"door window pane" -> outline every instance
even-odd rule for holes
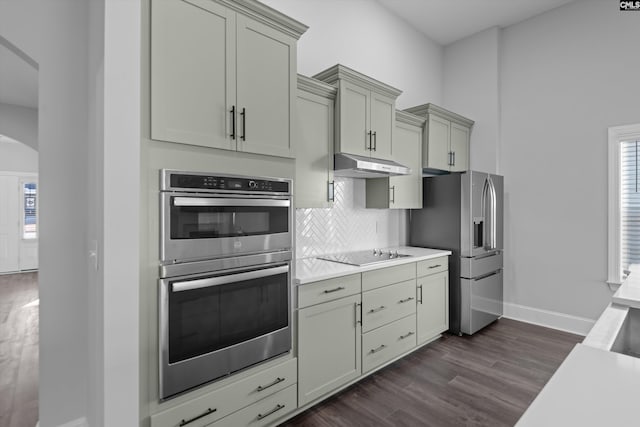
[[[23,183],[23,210],[24,214],[22,235],[23,239],[37,239],[37,183]]]

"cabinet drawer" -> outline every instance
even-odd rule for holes
[[[399,320],[363,335],[362,354],[363,361],[362,363],[363,373],[367,372],[404,353],[410,350],[416,346],[416,317],[415,314]]]
[[[412,279],[407,281],[387,286],[363,293],[362,302],[362,312],[363,332],[367,332],[391,322],[416,312],[416,279]]]
[[[209,425],[211,427],[258,427],[268,425],[297,408],[297,388],[295,384],[285,389],[253,404],[237,412]]]
[[[360,274],[346,276],[315,282],[310,284],[298,285],[298,308],[302,308],[313,305],[333,300],[347,296],[354,295],[361,292],[361,278]]]
[[[188,424],[191,427],[201,427],[213,422],[257,401],[297,383],[297,359],[291,359],[284,363],[262,371],[219,389],[154,415],[151,418],[151,427],[177,427],[184,421],[188,421],[198,417],[202,417]]]
[[[448,256],[443,256],[445,257],[440,257],[421,261],[417,262],[417,277],[420,277],[448,270]]]
[[[366,291],[388,285],[405,281],[416,278],[416,262],[402,265],[369,271],[362,273],[362,290]]]

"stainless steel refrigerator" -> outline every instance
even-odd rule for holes
[[[426,247],[451,250],[452,254],[449,259],[449,331],[456,334],[472,334],[502,316],[503,308],[503,176],[475,171],[457,173],[423,178],[423,208],[410,210],[410,246]]]

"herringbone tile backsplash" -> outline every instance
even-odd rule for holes
[[[327,209],[296,209],[296,258],[312,257],[325,254],[376,248],[384,248],[407,244],[407,211],[398,209],[365,209],[365,179],[335,178],[335,198],[334,207]]]

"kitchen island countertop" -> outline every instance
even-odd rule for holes
[[[357,273],[404,264],[435,258],[451,255],[451,251],[416,247],[401,246],[401,247],[384,248],[383,251],[397,251],[402,254],[410,255],[410,256],[362,266],[358,266],[345,264],[319,259],[315,257],[305,258],[296,260],[296,272],[295,285],[301,285],[309,283]]]

